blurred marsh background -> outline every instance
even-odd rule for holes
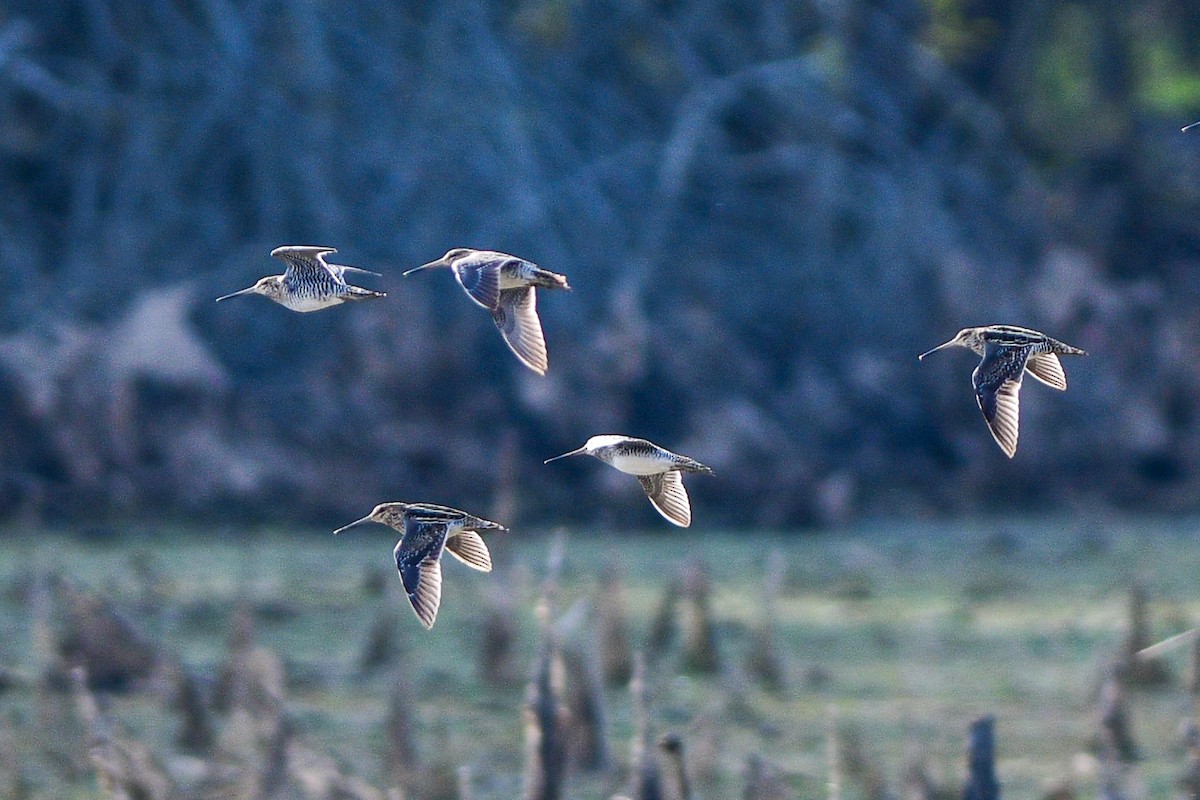
[[[1197,344],[1200,136],[1178,133],[1200,115],[1200,9],[1176,2],[881,0],[877,2],[348,2],[253,0],[10,0],[0,18],[0,513],[30,521],[158,519],[335,522],[397,492],[480,508],[505,492],[512,521],[532,525],[628,517],[608,510],[629,487],[590,463],[541,470],[540,461],[605,431],[645,436],[714,465],[721,483],[695,486],[699,525],[784,526],[839,523],[866,514],[928,515],[1034,507],[1193,510],[1200,481]],[[999,460],[970,393],[971,356],[954,352],[920,365],[914,356],[965,326],[996,322],[1033,326],[1093,353],[1066,365],[1071,388],[1064,397],[1035,386],[1025,393],[1019,458]],[[544,381],[519,369],[488,322],[444,273],[400,279],[400,272],[462,245],[511,251],[569,276],[575,291],[541,300],[552,370]],[[338,246],[342,262],[380,271],[388,302],[301,316],[252,297],[217,306],[212,299],[280,269],[266,254],[282,242]]]
[[[1012,797],[1198,797],[1200,736],[1195,730],[1200,654],[1142,664],[1131,653],[1197,618],[1195,519],[1200,493],[1200,134],[1178,131],[1200,117],[1200,6],[1161,0],[747,0],[524,0],[429,3],[388,0],[7,0],[0,8],[0,306],[0,621],[0,796],[19,798],[513,798],[925,798],[963,796],[963,735],[971,718],[996,713],[1002,782]],[[490,577],[447,566],[444,611],[432,634],[420,631],[399,593],[384,533],[326,534],[387,498],[449,503],[511,524]],[[919,365],[915,356],[970,324],[1026,324],[1090,351],[1065,363],[1069,392],[1026,386],[1017,459],[998,452],[970,395],[975,357],[953,350]],[[551,372],[540,379],[517,365],[486,318],[445,274],[399,275],[455,246],[504,249],[569,276],[574,292],[542,295]],[[666,529],[629,478],[590,461],[542,467],[541,460],[607,432],[644,436],[714,466],[718,478],[689,480],[697,524],[688,533]],[[212,301],[282,267],[267,254],[283,243],[337,246],[341,262],[385,273],[362,284],[389,292],[387,300],[300,316],[260,298]],[[693,792],[681,790],[670,732],[681,735]]]

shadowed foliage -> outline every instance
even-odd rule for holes
[[[988,715],[974,720],[970,725],[967,750],[968,776],[963,796],[965,800],[1000,800],[1000,786],[996,776],[995,763],[995,716]]]
[[[715,465],[721,480],[694,486],[698,525],[838,524],[862,512],[945,512],[1062,503],[1067,490],[1129,508],[1191,508],[1200,485],[1200,375],[1187,334],[1199,324],[1194,264],[1200,238],[1200,139],[1177,132],[1200,112],[1200,18],[1186,3],[874,2],[684,2],[357,2],[350,8],[319,2],[180,0],[13,0],[0,20],[0,432],[0,515],[40,520],[156,517],[334,520],[402,487],[416,496],[453,495],[467,508],[492,501],[531,522],[605,517],[621,491],[597,470],[563,469],[520,484],[511,479],[565,444],[602,430],[645,435]],[[965,362],[918,366],[912,356],[961,326],[996,322],[1029,323],[1097,354],[1072,372],[1069,395],[1027,391],[1019,465],[999,465],[968,394]],[[399,277],[454,246],[501,248],[569,276],[573,293],[546,293],[539,306],[552,364],[545,380],[524,372],[452,282]],[[212,303],[272,269],[271,248],[292,243],[338,246],[342,262],[382,272],[386,301],[296,315],[256,297]],[[631,503],[620,518],[651,524]]]

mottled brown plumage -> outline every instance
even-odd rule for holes
[[[405,276],[424,269],[444,267],[451,269],[457,281],[474,303],[489,311],[502,337],[510,349],[525,366],[543,376],[548,368],[548,359],[542,327],[536,309],[536,287],[570,290],[566,276],[542,268],[531,262],[505,253],[467,248],[454,248],[437,260],[404,272]]]
[[[335,530],[336,534],[363,523],[374,522],[388,526],[400,532],[402,537],[394,549],[394,557],[399,574],[416,615],[426,629],[432,628],[440,606],[441,590],[441,574],[440,559],[444,550],[471,568],[485,572],[491,572],[492,564],[487,546],[479,535],[479,531],[507,531],[503,525],[452,508],[433,504],[390,502],[377,505],[368,516]]]
[[[344,277],[347,272],[379,276],[379,273],[348,266],[326,263],[326,256],[337,252],[335,248],[325,247],[288,245],[275,248],[270,255],[285,262],[287,266],[283,274],[264,277],[248,288],[217,298],[217,302],[241,295],[260,294],[293,311],[304,313],[325,309],[344,302],[386,297],[384,293],[349,285]]]
[[[689,457],[674,453],[645,439],[618,435],[601,435],[592,437],[580,448],[546,460],[545,463],[576,455],[590,455],[621,471],[636,477],[656,510],[668,521],[680,527],[690,527],[691,517],[690,502],[682,481],[682,472],[714,474],[711,468]]]
[[[971,350],[983,358],[972,374],[977,401],[994,439],[1010,459],[1015,455],[1019,431],[1019,393],[1023,376],[1027,372],[1041,382],[1061,391],[1066,390],[1066,380],[1058,354],[1087,355],[1084,351],[1031,329],[1006,325],[990,325],[963,329],[951,340],[920,355],[920,359],[943,348],[961,346]]]

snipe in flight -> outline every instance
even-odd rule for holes
[[[548,358],[542,327],[536,309],[536,287],[570,290],[566,276],[542,268],[526,260],[504,253],[466,248],[454,248],[436,260],[404,272],[406,276],[421,270],[443,267],[451,269],[458,283],[476,304],[488,310],[508,347],[524,365],[539,375],[544,375],[548,368]]]
[[[283,274],[264,277],[248,288],[217,298],[217,302],[241,295],[261,294],[293,311],[305,313],[325,309],[344,302],[386,297],[386,294],[347,284],[344,276],[347,272],[380,276],[377,273],[354,267],[326,263],[326,255],[337,252],[334,247],[292,246],[276,247],[270,255],[285,262],[287,266]]]
[[[1031,329],[1006,325],[991,325],[963,329],[951,340],[920,355],[921,359],[943,348],[961,346],[971,350],[983,358],[972,374],[977,402],[996,442],[1010,459],[1015,455],[1019,430],[1019,394],[1023,377],[1026,372],[1044,384],[1061,391],[1066,391],[1066,377],[1058,358],[1059,354],[1086,355],[1084,351]]]
[[[636,477],[656,510],[666,519],[677,526],[688,527],[691,522],[690,502],[681,477],[684,472],[714,475],[711,468],[691,458],[674,453],[644,439],[618,435],[600,435],[592,437],[580,448],[546,460],[545,463],[576,455],[590,455],[621,471]]]
[[[394,549],[394,557],[399,574],[416,616],[427,630],[433,627],[440,605],[442,580],[440,561],[443,551],[447,551],[461,562],[474,569],[484,572],[492,571],[490,552],[478,532],[487,531],[507,532],[504,526],[450,507],[421,503],[388,502],[377,505],[369,515],[334,531],[335,535],[355,526],[369,522],[387,525],[403,534]]]

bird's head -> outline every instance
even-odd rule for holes
[[[242,290],[217,298],[218,302],[234,297],[249,294],[260,294],[271,298],[275,298],[281,296],[283,291],[282,282],[282,276],[277,275],[264,277],[251,286]]]
[[[404,526],[404,515],[409,505],[401,502],[389,502],[377,505],[370,514],[364,517],[339,528],[334,531],[335,535],[353,527],[370,522],[378,523],[402,530]]]
[[[409,270],[401,274],[406,276],[421,270],[443,267],[451,267],[455,261],[474,252],[472,248],[460,248],[452,248],[440,258]]]
[[[579,455],[591,455],[602,448],[616,443],[625,438],[617,435],[598,435],[590,438],[586,441],[584,445],[576,449],[552,458],[545,460],[544,463],[549,463],[567,457]]]
[[[974,327],[970,328],[965,328],[959,331],[954,338],[918,356],[919,360],[939,350],[954,346],[961,346],[970,349],[974,349],[974,346],[979,336],[979,328]]]

